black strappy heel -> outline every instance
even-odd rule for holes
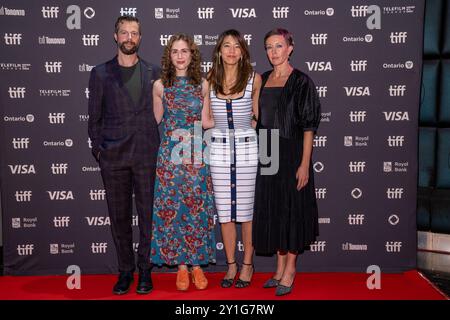
[[[248,287],[251,283],[251,278],[252,278],[255,271],[254,265],[252,264],[242,263],[243,265],[252,266],[252,271],[251,276],[249,281],[245,281],[240,279],[240,278],[236,281],[235,286],[237,288],[244,288]]]
[[[236,277],[239,271],[239,265],[234,261],[230,263],[227,260],[227,265],[231,265],[236,264],[237,268],[236,272],[234,276],[235,277],[230,278],[226,278],[222,279],[220,284],[222,288],[228,288],[232,287]]]

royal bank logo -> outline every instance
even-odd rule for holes
[[[173,35],[161,34],[160,36],[160,40],[161,46],[165,46],[167,45],[169,41],[172,36]]]
[[[42,8],[41,10],[43,18],[48,19],[54,19],[58,18],[59,8],[60,7],[52,6],[42,6]]]
[[[165,15],[164,12],[164,8],[155,8],[155,19],[165,19],[163,18],[170,19],[179,19],[181,14],[181,12],[180,8],[166,8],[165,11]]]
[[[95,201],[101,201],[105,200],[105,197],[106,193],[105,189],[94,189],[96,190],[91,189],[89,192],[90,200]]]
[[[57,190],[53,191],[46,191],[51,201],[61,201],[74,200],[74,196],[72,191],[68,190]]]
[[[369,140],[369,136],[344,136],[344,146],[349,147],[354,147],[352,146],[359,147],[367,147],[370,139]]]
[[[349,116],[350,122],[365,122],[367,114],[367,112],[365,111],[350,111]]]
[[[363,225],[364,223],[365,215],[363,214],[349,214],[347,218],[349,226],[350,225]]]
[[[324,71],[333,71],[332,66],[330,61],[324,62],[326,61],[316,61],[312,62],[305,62],[307,65],[309,71],[319,71],[317,72]]]
[[[386,251],[387,252],[392,253],[399,252],[401,251],[402,243],[401,241],[387,241],[385,245]]]
[[[59,254],[59,244],[49,244],[50,250],[50,254],[56,255],[54,254]]]
[[[63,175],[67,174],[68,167],[68,163],[52,163],[50,169],[51,167],[51,173],[54,175]]]
[[[23,99],[25,98],[26,88],[24,87],[9,87],[8,90],[9,98],[14,99]]]
[[[386,192],[387,198],[388,199],[402,199],[404,192],[404,188],[387,188]]]
[[[50,125],[51,124],[64,124],[65,117],[65,113],[49,113],[48,117]]]
[[[327,44],[328,34],[326,33],[315,33],[311,35],[311,41],[312,45],[325,45]]]
[[[93,242],[95,243],[91,243],[91,252],[95,254],[102,254],[106,253],[107,247],[107,243],[105,242],[100,243],[98,242]]]
[[[28,217],[23,217],[21,222],[21,218],[17,217],[13,218],[12,217],[11,223],[12,221],[12,228],[16,229],[21,228],[36,228],[38,219],[37,217],[30,218]]]
[[[371,89],[367,86],[363,87],[364,86],[354,86],[348,87],[344,86],[343,88],[344,88],[346,96],[351,97],[356,97],[369,96],[371,95],[370,90]]]
[[[351,194],[352,198],[356,199],[360,199],[363,195],[363,193],[361,189],[359,188],[354,188],[353,190],[352,188]]]
[[[64,38],[53,38],[46,36],[39,36],[38,39],[38,43],[41,45],[65,45],[66,43],[66,39]]]
[[[18,217],[14,218],[12,218],[11,221],[11,226],[14,230],[15,229],[21,228],[21,219]]]
[[[326,97],[328,88],[327,86],[316,86],[316,90],[319,97],[324,98]]]
[[[198,34],[194,35],[194,43],[198,46],[203,45],[203,40],[202,35],[196,35]]]
[[[207,73],[210,71],[213,66],[213,63],[210,61],[202,61],[201,64],[201,71],[206,74]]]
[[[405,96],[406,90],[406,85],[390,85],[388,90],[389,94],[389,96],[396,97]]]
[[[406,111],[390,111],[388,112],[382,112],[384,116],[386,121],[409,121],[409,113]]]
[[[273,7],[272,11],[274,20],[275,19],[287,19],[289,13],[290,7],[282,7],[276,6],[278,7]]]
[[[315,191],[316,199],[325,199],[327,191],[327,188],[315,188]]]
[[[321,115],[321,120],[319,121],[324,122],[331,122],[331,120],[332,112],[330,111],[328,112],[322,112]]]
[[[135,17],[137,13],[137,8],[135,7],[121,7],[120,12],[120,16],[131,16]]]
[[[197,11],[198,17],[198,19],[213,19],[214,9],[213,7],[199,7]]]
[[[34,165],[32,164],[16,164],[12,165],[8,165],[12,175],[23,175],[36,174],[36,170]]]
[[[409,162],[399,162],[395,161],[394,163],[391,161],[387,161],[383,162],[383,171],[389,173],[389,172],[404,173],[408,172]]]
[[[327,136],[317,136],[317,134],[314,138],[313,143],[313,147],[325,147],[326,145],[327,140]]]
[[[387,141],[388,146],[391,147],[403,147],[403,145],[405,141],[405,136],[388,136]]]
[[[4,36],[4,40],[6,45],[21,45],[22,35],[22,33],[5,33]]]
[[[0,69],[4,71],[29,71],[31,67],[31,64],[29,63],[7,63],[1,62],[0,65]]]
[[[383,171],[386,172],[392,172],[392,162],[388,161],[387,162],[383,162]]]
[[[50,244],[50,254],[73,254],[74,252],[75,247],[75,243],[71,243],[69,244]]]
[[[366,162],[364,161],[350,161],[349,164],[349,172],[354,173],[361,173],[365,172]]]
[[[254,8],[229,8],[230,11],[233,18],[256,18],[256,9]]]
[[[30,138],[26,137],[21,137],[23,138],[14,138],[12,139],[12,143],[13,149],[28,149],[30,144]]]
[[[315,241],[314,243],[310,245],[310,250],[313,252],[324,252],[325,250],[326,245],[326,241]]]
[[[391,32],[390,35],[390,42],[393,44],[401,44],[406,43],[407,35],[409,33],[405,32]]]
[[[7,16],[24,16],[26,15],[25,10],[21,9],[13,9],[7,8],[2,6],[0,9],[0,16],[6,15]]]
[[[69,227],[70,219],[70,217],[68,216],[55,216],[53,219],[53,223],[55,228],[65,228]]]
[[[34,246],[34,244],[23,244],[21,245],[17,245],[17,252],[19,256],[29,256],[33,254]]]
[[[366,71],[367,64],[367,60],[351,60],[350,64],[350,68],[352,72],[362,72]]]
[[[31,190],[17,190],[14,195],[15,197],[15,201],[18,202],[31,202],[32,192]]]

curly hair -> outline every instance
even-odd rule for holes
[[[164,49],[163,55],[161,59],[161,64],[162,68],[161,73],[161,80],[165,88],[166,87],[170,87],[173,85],[176,75],[176,70],[171,60],[171,51],[174,41],[182,40],[186,42],[191,51],[191,61],[188,67],[187,72],[187,76],[189,79],[189,83],[195,86],[200,85],[202,81],[201,74],[201,55],[199,50],[192,37],[183,33],[179,33],[172,36],[167,44]]]
[[[225,72],[220,52],[224,40],[227,36],[231,36],[238,41],[242,54],[242,58],[239,62],[239,67],[238,78],[235,85],[230,90],[229,94],[235,94],[243,91],[253,71],[253,68],[251,64],[249,50],[246,42],[241,35],[240,32],[234,29],[230,29],[223,32],[220,36],[213,52],[213,66],[208,75],[208,81],[215,92],[220,94],[225,95],[224,88]]]

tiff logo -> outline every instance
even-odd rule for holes
[[[316,86],[316,90],[320,98],[321,97],[326,97],[327,91],[327,86]]]
[[[407,36],[407,32],[391,32],[390,35],[390,42],[394,44],[405,43],[406,41]]]
[[[22,35],[21,33],[5,33],[4,38],[6,46],[7,45],[21,45]]]
[[[160,40],[161,46],[165,46],[167,45],[169,41],[172,36],[173,35],[169,35],[165,34],[166,35],[161,34],[160,36]]]
[[[69,163],[52,163],[51,166],[51,171],[53,175],[63,175],[67,174],[68,164]]]
[[[244,34],[243,37],[244,39],[247,43],[249,45],[251,44],[252,36],[252,34]]]
[[[13,149],[28,149],[30,141],[30,138],[13,138],[12,141]]]
[[[197,12],[198,14],[198,18],[201,19],[212,19],[213,17],[214,12],[214,8],[210,7],[206,8],[204,7],[200,7],[202,8],[198,8]]]
[[[401,251],[402,243],[403,242],[397,241],[387,241],[385,245],[387,253],[388,252],[399,252]]]
[[[62,66],[62,62],[57,61],[55,62],[50,62],[46,61],[44,66],[45,68],[46,73],[61,73]]]
[[[90,94],[89,88],[86,88],[84,92],[85,92],[85,96],[88,100],[89,98],[89,92]]]
[[[92,243],[91,245],[91,249],[92,253],[96,254],[101,253],[106,253],[107,245],[107,243]]]
[[[325,199],[326,193],[327,193],[327,189],[325,188],[315,188],[316,199]]]
[[[326,241],[315,241],[314,243],[310,245],[310,250],[313,252],[323,252],[325,251]]]
[[[366,162],[364,161],[350,161],[349,164],[349,171],[353,173],[358,172],[364,172],[365,170]]]
[[[60,7],[43,6],[41,11],[42,13],[43,18],[49,18],[53,19],[54,18],[58,18],[59,8]]]
[[[365,122],[366,115],[366,111],[351,111],[349,114],[350,121],[353,122]]]
[[[273,12],[273,18],[276,19],[286,19],[288,16],[289,11],[289,7],[273,7],[272,14]]]
[[[350,8],[352,18],[353,17],[366,17],[368,9],[368,6],[352,6],[351,10]]]
[[[361,72],[366,71],[367,64],[367,60],[351,60],[350,66],[352,72]]]
[[[49,117],[49,123],[52,124],[63,124],[64,122],[65,117],[65,113],[49,113],[48,119]]]
[[[406,91],[406,85],[390,85],[388,91],[390,96],[404,96]]]
[[[27,244],[23,245],[18,245],[17,248],[17,252],[19,256],[30,255],[32,255],[33,254],[34,246],[33,244]]]
[[[349,225],[362,225],[364,221],[365,217],[365,215],[363,214],[349,214],[348,217],[348,221]]]
[[[16,202],[30,202],[31,200],[32,195],[32,191],[26,190],[28,191],[17,191],[15,192],[15,196]]]
[[[312,34],[311,37],[312,45],[326,45],[327,41],[328,34],[326,33],[315,33],[317,34]]]
[[[89,193],[90,197],[91,200],[94,201],[105,200],[105,195],[106,193],[104,189],[93,190],[91,189]]]
[[[313,143],[313,147],[325,147],[326,145],[327,140],[327,136],[315,136]]]
[[[120,12],[120,16],[131,16],[135,17],[137,12],[137,8],[125,8],[121,7]]]
[[[402,147],[404,142],[405,137],[403,136],[388,136],[387,140],[389,148],[390,147]]]
[[[386,192],[388,200],[389,199],[402,199],[402,197],[404,190],[403,188],[388,188]]]
[[[90,35],[83,34],[82,37],[83,46],[98,46],[99,39],[99,35],[98,34],[94,34]]]
[[[53,220],[54,226],[55,227],[57,228],[62,227],[67,227],[69,226],[70,218],[69,216],[60,216],[56,217],[56,215]]]
[[[8,89],[9,97],[12,99],[21,99],[25,98],[25,95],[26,91],[25,87],[9,87]]]
[[[201,64],[201,69],[203,73],[208,73],[212,67],[213,65],[214,64],[210,61],[203,61]]]

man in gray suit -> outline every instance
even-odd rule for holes
[[[124,294],[128,292],[134,279],[135,261],[132,238],[132,196],[134,192],[139,222],[139,237],[138,260],[139,277],[136,292],[142,294],[149,293],[152,289],[150,253],[152,214],[156,160],[159,143],[158,126],[153,115],[152,92],[153,81],[159,77],[159,69],[140,58],[137,53],[141,39],[140,23],[136,17],[122,16],[116,20],[114,37],[118,47],[117,54],[112,60],[96,66],[91,72],[89,84],[89,116],[88,131],[92,144],[92,151],[100,166],[105,189],[113,239],[115,244],[118,259],[119,277],[113,289],[114,294]]]

